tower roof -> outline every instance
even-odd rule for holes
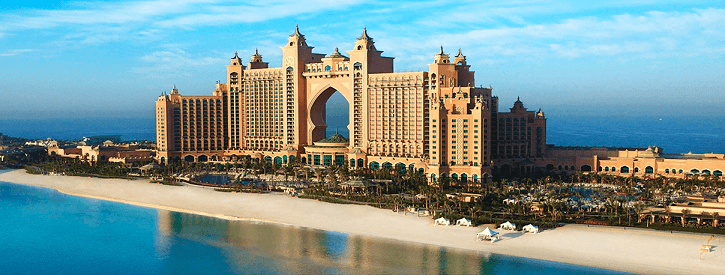
[[[298,37],[305,38],[303,37],[305,36],[300,33],[298,25],[296,23],[295,32],[289,36],[292,37]]]
[[[373,40],[367,33],[366,28],[365,26],[362,34],[358,39],[359,40],[366,40],[373,41]]]

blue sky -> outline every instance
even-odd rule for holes
[[[217,80],[224,80],[225,67],[236,50],[246,63],[256,47],[272,67],[281,65],[281,47],[297,23],[316,52],[329,54],[336,48],[350,50],[364,25],[386,56],[395,57],[395,71],[423,71],[441,46],[453,55],[460,47],[475,71],[477,85],[492,86],[500,99],[502,109],[510,107],[518,95],[529,109],[541,108],[550,116],[662,116],[720,114],[725,103],[725,5],[720,1],[597,1],[588,5],[575,1],[348,1],[337,1],[268,1],[246,2],[190,1],[76,1],[71,2],[5,1],[0,5],[0,93],[0,118],[9,118],[153,116],[153,102],[158,95],[176,85],[184,95],[209,95]]]

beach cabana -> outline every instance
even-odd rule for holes
[[[539,228],[538,227],[531,224],[528,224],[522,228],[523,231],[527,233],[534,233],[534,234],[539,232]]]
[[[434,221],[434,225],[442,225],[446,226],[450,225],[450,221],[447,219],[443,217],[442,217],[435,220]]]
[[[504,230],[514,230],[516,229],[516,225],[513,223],[507,221],[507,222],[501,224],[499,228],[499,229]]]
[[[496,232],[487,227],[483,230],[483,231],[477,234],[477,241],[482,241],[489,240],[492,242],[496,242],[494,241],[498,240],[498,232]]]
[[[470,227],[472,225],[470,220],[469,220],[465,218],[462,218],[456,221],[456,223],[457,226],[463,226]]]

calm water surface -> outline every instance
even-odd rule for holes
[[[664,148],[665,153],[684,153],[688,152],[701,153],[713,152],[718,153],[725,153],[725,116],[683,116],[661,117],[589,117],[573,114],[566,116],[547,116],[547,143],[565,146],[604,146],[627,147],[644,147],[655,145]],[[84,136],[101,135],[122,135],[123,140],[155,140],[154,116],[146,117],[112,118],[84,118],[28,119],[0,119],[0,132],[10,136],[43,139],[50,137],[57,139],[80,139]],[[328,116],[327,136],[332,135],[337,130],[348,138],[347,116]]]
[[[118,203],[65,195],[50,189],[0,182],[0,256],[0,274],[279,274],[346,274],[351,273],[436,274],[440,273],[457,274],[624,274],[601,269],[486,253],[478,253],[384,240],[289,226],[224,220],[195,215],[139,207]]]

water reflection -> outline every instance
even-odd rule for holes
[[[197,241],[218,246],[232,246],[228,249],[241,249],[249,250],[267,259],[277,259],[274,264],[291,273],[412,273],[435,274],[441,273],[468,274],[484,273],[482,268],[491,268],[486,258],[478,254],[452,250],[434,246],[420,245],[360,236],[352,236],[342,233],[264,223],[222,220],[209,217],[159,210],[158,215],[159,239],[168,239],[173,236]],[[163,255],[173,248],[166,247],[173,242],[165,241],[157,241],[157,253]],[[243,266],[248,264],[248,258],[229,258],[227,262],[238,261],[234,265]],[[231,256],[236,254],[226,253]]]

